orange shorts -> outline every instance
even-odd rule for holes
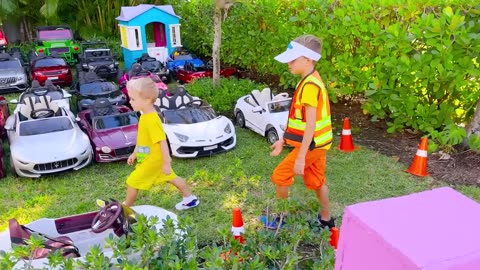
[[[326,149],[314,149],[307,152],[305,159],[305,166],[303,178],[306,188],[312,190],[318,190],[326,181],[325,175],[326,159]],[[294,181],[294,164],[299,152],[299,147],[294,148],[274,170],[272,176],[272,182],[278,186],[291,186]]]

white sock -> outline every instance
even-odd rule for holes
[[[183,198],[182,202],[185,203],[189,203],[193,200],[198,198],[194,195],[192,193],[191,195],[187,197],[183,197]]]

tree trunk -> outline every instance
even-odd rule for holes
[[[468,138],[464,140],[463,145],[464,147],[469,148],[468,137],[473,134],[480,136],[480,100],[478,100],[477,103],[474,116],[470,123],[466,126],[467,137]]]
[[[221,28],[222,22],[222,16],[223,8],[225,5],[225,0],[216,0],[214,15],[214,39],[212,49],[213,73],[213,82],[214,86],[218,86],[220,82],[220,54],[221,40],[222,32]]]

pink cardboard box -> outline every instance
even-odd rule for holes
[[[400,197],[362,203],[348,206],[345,211],[340,232],[339,246],[336,255],[335,270],[412,270],[416,269],[429,270],[480,270],[480,204],[448,187],[436,189]]]

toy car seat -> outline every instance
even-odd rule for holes
[[[159,91],[159,94],[154,104],[155,108],[157,111],[161,111],[170,109],[170,99],[173,97],[168,97],[166,91]]]
[[[23,121],[27,120],[32,119],[31,114],[35,109],[35,105],[34,107],[35,102],[34,98],[29,96],[27,96],[23,98],[23,105],[22,103],[19,112],[19,121]]]
[[[107,98],[98,98],[100,99],[96,99],[92,107],[92,118],[98,116],[104,116],[119,113],[118,109],[113,106]]]
[[[188,94],[184,86],[178,86],[176,89],[175,93],[170,99],[170,108],[173,109],[178,109],[186,107],[186,105],[190,102],[200,98],[195,98]]]
[[[35,110],[42,109],[49,109],[53,111],[54,112],[53,116],[62,116],[63,114],[62,110],[61,109],[56,102],[52,102],[52,97],[48,96],[49,95],[45,95],[43,96],[39,96],[38,98],[38,102],[34,103],[34,108]]]
[[[142,64],[136,63],[134,63],[131,68],[129,72],[128,73],[129,79],[136,76],[143,71],[143,69],[141,65]]]
[[[30,86],[31,89],[36,88],[41,88],[41,86],[39,82],[37,81],[39,80],[33,80],[31,84],[31,88]]]
[[[22,225],[20,225],[16,219],[9,219],[9,227],[10,239],[12,246],[17,245],[27,245],[26,241],[30,239],[32,233],[39,235],[45,239],[43,245],[45,246],[41,248],[36,248],[32,253],[32,259],[38,259],[47,257],[49,253],[57,250],[61,250],[62,255],[66,258],[72,258],[81,257],[78,248],[74,244],[71,238],[67,236],[51,237],[34,231]]]
[[[255,106],[259,106],[261,105],[260,101],[261,103],[261,94],[259,90],[255,89],[254,88],[250,94],[254,103],[253,105]]]

